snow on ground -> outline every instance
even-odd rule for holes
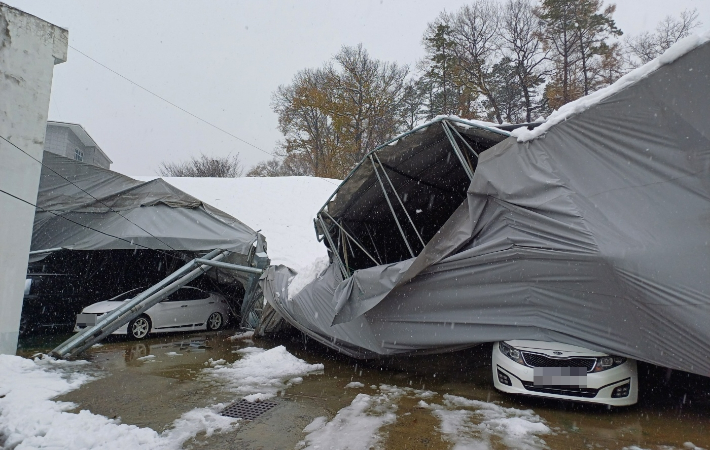
[[[234,392],[246,394],[262,394],[261,399],[273,397],[280,391],[286,389],[288,385],[301,382],[303,376],[322,373],[324,368],[323,364],[310,364],[292,355],[282,345],[268,350],[252,347],[244,348],[240,352],[245,356],[231,364],[226,364],[204,370],[205,376],[219,381],[225,384],[226,388]]]
[[[324,418],[317,418],[303,430],[307,435],[299,447],[303,449],[356,450],[364,450],[374,448],[381,442],[382,438],[379,431],[382,426],[396,422],[395,412],[397,407],[393,402],[395,394],[389,393],[383,393],[373,396],[361,393],[357,395],[350,405],[340,410],[332,420],[326,423]]]
[[[461,397],[445,394],[444,399],[444,405],[427,405],[441,421],[441,431],[447,440],[455,444],[455,448],[476,448],[485,449],[492,448],[491,439],[494,436],[498,438],[508,447],[523,450],[535,450],[545,448],[545,443],[538,435],[551,433],[550,428],[544,424],[541,418],[531,410],[524,410],[503,407],[494,403],[472,400]]]
[[[313,223],[316,214],[339,184],[340,180],[311,177],[255,177],[233,178],[202,178],[162,177],[168,183],[205,202],[233,216],[253,229],[258,230],[266,237],[269,256],[273,265],[284,264],[300,274],[292,281],[293,295],[317,276],[327,265],[327,255],[325,246],[316,239]],[[133,177],[142,181],[148,181],[158,177]]]
[[[535,450],[546,448],[546,443],[539,437],[552,431],[533,410],[524,410],[503,407],[494,403],[479,401],[446,394],[441,404],[428,403],[421,399],[417,404],[419,408],[430,410],[440,421],[440,430],[444,439],[450,443],[455,450],[473,449],[486,450],[497,448],[497,442],[502,442],[506,447],[524,450]],[[306,450],[315,449],[352,450],[367,449],[380,446],[385,439],[386,429],[382,428],[397,421],[398,402],[403,398],[431,398],[439,395],[435,392],[382,384],[378,388],[379,393],[374,395],[358,394],[350,405],[340,410],[332,420],[328,421],[326,417],[318,417],[302,431],[307,435],[297,448]]]
[[[599,103],[608,97],[636,83],[661,67],[672,62],[696,48],[710,41],[710,29],[702,34],[690,36],[679,41],[657,58],[625,75],[613,84],[565,105],[551,114],[543,124],[529,131],[527,127],[517,128],[511,134],[518,138],[518,142],[524,142],[540,137],[555,125],[566,120],[570,117],[588,109]]]
[[[171,427],[162,433],[158,433],[152,429],[123,424],[118,421],[83,410],[77,414],[66,412],[75,407],[73,403],[51,401],[54,397],[72,391],[95,377],[77,369],[88,363],[84,361],[72,362],[48,358],[32,360],[10,355],[0,355],[0,447],[10,450],[42,448],[63,449],[98,449],[102,450],[135,448],[172,449],[182,448],[183,443],[202,431],[209,435],[216,431],[227,431],[236,426],[237,420],[220,416],[218,412],[224,405],[196,409],[185,413],[173,423]]]
[[[344,388],[364,388],[364,384],[360,382],[353,381],[345,385]]]

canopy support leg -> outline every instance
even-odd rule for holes
[[[325,236],[328,241],[331,251],[335,256],[344,279],[348,278],[349,276],[341,259],[338,250],[333,241],[320,213],[318,215],[318,219],[320,222]]]

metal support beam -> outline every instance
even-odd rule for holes
[[[345,228],[341,225],[331,216],[324,211],[321,213],[324,214],[334,223],[338,226],[347,237],[351,240],[377,265],[381,265],[381,263],[372,256],[353,236],[349,234]]]
[[[413,222],[413,221],[397,192],[390,178],[378,155],[375,152],[374,155],[382,170],[398,201],[400,205],[404,211],[410,223],[421,243],[424,248],[426,245]]]
[[[470,180],[472,180],[473,176],[473,172],[471,167],[466,161],[448,125],[445,121],[441,121],[442,127],[448,139],[452,146],[453,150],[455,154],[459,160],[463,168]]]
[[[162,281],[142,292],[132,299],[125,302],[122,306],[100,318],[99,322],[92,327],[88,327],[61,344],[49,353],[61,357],[75,355],[101,340],[169,295],[193,279],[211,268],[206,265],[199,265],[192,260]],[[224,258],[224,250],[216,249],[204,256],[203,259],[218,260]]]
[[[476,158],[477,161],[478,159],[479,153],[474,150],[468,142],[462,137],[457,128],[458,127],[452,126],[450,124],[450,128],[459,138],[468,148],[473,154]]]
[[[325,223],[322,218],[321,214],[318,214],[318,219],[320,222],[325,236],[330,246],[331,251],[335,256],[344,279],[348,278],[349,276],[341,259],[337,248],[333,242],[327,227],[326,227]]]
[[[396,216],[396,214],[385,188],[381,178],[374,160],[370,154],[369,158],[372,164],[379,183],[392,214],[398,228],[409,251],[411,256],[416,257],[404,233],[400,223]]]
[[[259,296],[259,280],[264,270],[269,266],[270,262],[265,250],[265,244],[262,236],[258,233],[256,243],[256,247],[252,257],[247,263],[254,266],[249,268],[256,271],[250,273],[245,290],[245,294],[242,301],[241,312],[241,321],[240,326],[244,328],[249,328],[256,329],[261,321],[261,313],[263,305],[258,305],[258,301],[263,298],[263,292]],[[257,307],[262,306],[262,308]]]
[[[260,275],[263,273],[264,269],[257,269],[259,268],[245,266],[222,262],[209,260],[199,258],[194,260],[196,263],[201,264],[212,266],[225,269],[237,271],[253,274]]]

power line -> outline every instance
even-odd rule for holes
[[[267,151],[249,142],[198,116],[170,101],[121,74],[74,47],[69,44],[69,47],[90,60],[141,89],[181,111],[218,130],[245,144],[246,144],[262,152],[271,156],[279,156],[275,154]]]
[[[35,161],[51,171],[83,192],[107,208],[112,212],[118,215],[130,223],[160,242],[172,250],[178,252],[174,248],[142,227],[138,225],[105,203],[95,197],[90,193],[59,173],[52,168],[36,158],[3,136],[0,136],[0,138]]]
[[[73,46],[69,45],[69,47],[93,62],[120,77],[139,88],[179,110],[220,131],[270,156],[280,157],[282,156],[272,152],[269,152],[253,144],[206,120],[181,107],[132,80],[113,69],[98,61]],[[327,180],[325,181],[338,187],[338,185]]]

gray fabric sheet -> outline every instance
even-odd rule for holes
[[[219,248],[241,255],[247,255],[256,239],[257,232],[233,217],[181,191],[161,179],[142,182],[109,170],[76,161],[45,151],[38,196],[31,249],[35,251],[62,247],[74,250],[102,250],[135,249],[137,245],[153,249],[189,251],[204,251]]]
[[[266,300],[290,322],[323,343],[351,355],[365,357],[403,353],[443,351],[503,339],[536,339],[575,344],[710,377],[710,102],[710,47],[707,43],[594,106],[551,128],[544,137],[523,144],[510,137],[482,154],[466,200],[416,258],[357,271],[354,276],[342,282],[333,266],[289,301],[288,294],[289,269],[274,266],[263,276]]]

